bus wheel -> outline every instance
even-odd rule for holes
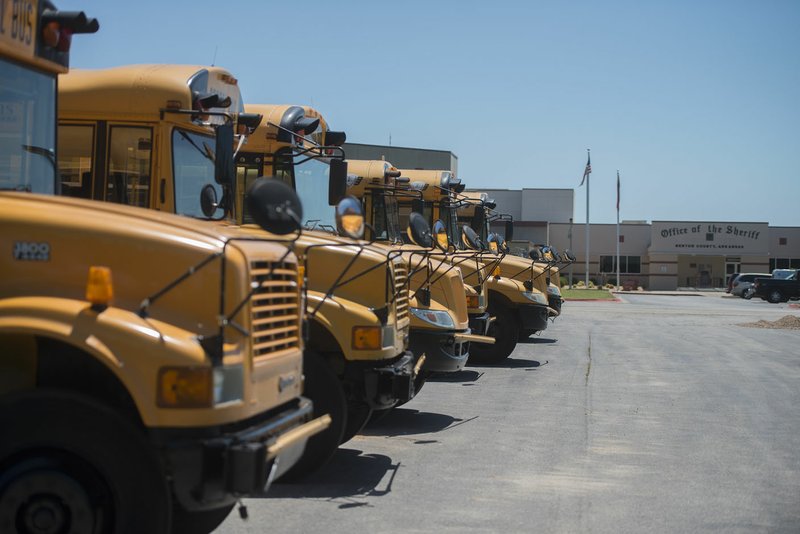
[[[526,339],[535,334],[539,331],[538,330],[528,329],[521,329],[519,332],[519,339]]]
[[[232,503],[221,508],[209,510],[197,511],[186,511],[178,504],[173,506],[172,534],[208,534],[214,531],[228,516],[236,503]]]
[[[469,363],[499,363],[508,357],[513,351],[518,341],[520,330],[516,316],[507,306],[502,305],[490,306],[489,314],[497,318],[490,325],[487,336],[495,338],[495,343],[491,345],[478,344],[474,342],[470,344],[470,350]]]
[[[294,466],[287,471],[279,480],[286,481],[295,481],[311,473],[321,467],[333,456],[344,436],[347,418],[347,404],[344,391],[340,379],[323,357],[313,351],[305,349],[303,363],[304,367],[305,383],[303,395],[313,401],[314,418],[328,413],[332,420],[330,426],[324,431],[310,438],[307,443],[304,453]]]
[[[359,432],[363,429],[370,417],[373,411],[369,405],[362,401],[352,400],[348,402],[346,424],[341,443],[345,443],[354,437]]]
[[[169,532],[171,499],[166,477],[152,446],[137,428],[115,412],[89,398],[65,392],[43,392],[39,391],[13,397],[0,405],[0,427],[5,437],[0,445],[0,524],[22,534],[76,532],[136,534],[144,532],[162,534]]]

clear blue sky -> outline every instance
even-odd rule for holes
[[[74,38],[72,66],[96,68],[132,63],[212,63],[226,67],[239,79],[244,98],[248,102],[312,104],[324,114],[334,129],[345,129],[351,142],[398,145],[452,150],[459,157],[459,174],[469,187],[529,188],[575,188],[575,221],[585,221],[585,190],[577,189],[586,161],[586,148],[592,148],[591,222],[615,222],[615,176],[618,168],[622,178],[621,219],[661,220],[766,221],[774,225],[800,225],[800,0],[542,2],[480,1],[237,2],[173,1],[100,2],[61,0],[60,9],[82,9],[101,20],[99,34]]]

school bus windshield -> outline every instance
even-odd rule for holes
[[[202,189],[207,185],[211,185],[215,190],[218,199],[222,199],[223,193],[222,187],[215,180],[215,159],[214,152],[215,140],[212,135],[201,134],[176,128],[173,132],[172,138],[174,182],[175,186],[175,212],[182,215],[200,218],[205,218],[200,203]],[[224,210],[219,210],[216,218],[224,217]]]
[[[0,189],[28,191],[45,194],[54,194],[56,185],[55,158],[56,114],[55,108],[56,96],[56,81],[53,75],[35,71],[4,59],[0,59]]]
[[[330,165],[325,159],[314,158],[298,164],[293,164],[289,155],[284,152],[276,157],[276,177],[292,185],[301,200],[303,207],[303,227],[309,229],[320,228],[330,230],[336,228],[334,207],[328,204],[328,192]]]
[[[374,229],[375,235],[375,239],[381,241],[389,241],[395,243],[402,243],[403,240],[399,222],[399,209],[397,199],[383,191],[372,191],[372,215],[371,219]]]

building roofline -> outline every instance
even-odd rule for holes
[[[449,154],[457,159],[459,157],[451,151],[443,149],[417,148],[419,147],[405,147],[389,145],[381,145],[364,143],[346,142],[344,145],[369,147],[382,148],[394,150],[409,150],[418,151],[435,152]]]

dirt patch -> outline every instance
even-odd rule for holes
[[[739,326],[756,328],[779,329],[783,329],[800,330],[800,317],[791,315],[787,315],[775,321],[771,321],[761,320],[756,322],[739,324]]]

